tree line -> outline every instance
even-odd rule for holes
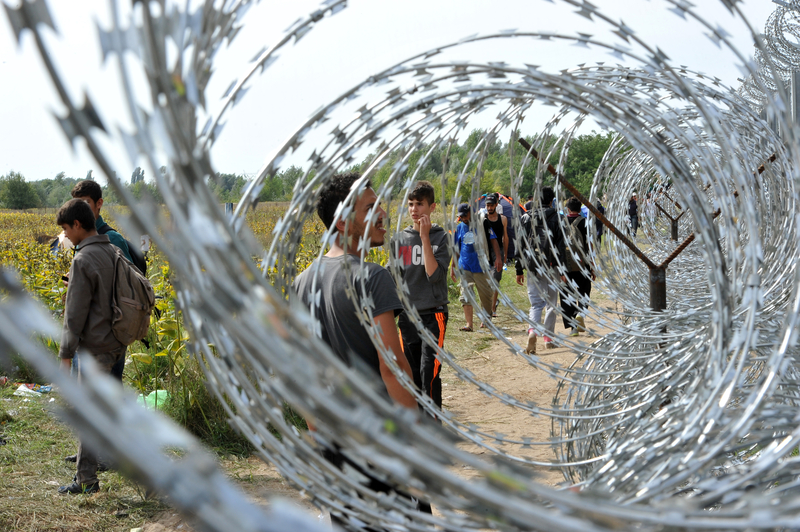
[[[424,146],[409,155],[399,179],[394,180],[393,193],[398,194],[405,179],[419,169],[417,177],[439,184],[443,171],[447,177],[446,199],[453,197],[458,177],[463,171],[471,179],[478,170],[474,161],[468,164],[470,154],[478,145],[484,134],[482,130],[473,130],[463,143],[445,147],[436,147],[432,150]],[[83,178],[67,177],[63,171],[51,179],[28,181],[18,172],[12,171],[0,178],[0,207],[8,209],[57,208],[70,199],[71,188]],[[583,194],[588,195],[596,171],[613,138],[611,133],[602,134],[594,132],[573,138],[564,167],[564,174]],[[486,154],[480,170],[479,183],[480,192],[494,191],[509,194],[511,190],[510,157],[514,159],[514,168],[519,169],[526,151],[516,143],[509,148],[508,143],[496,140],[479,148]],[[287,201],[291,199],[294,186],[306,173],[300,168],[292,166],[266,180],[258,196],[259,201]],[[209,188],[222,203],[239,201],[251,180],[247,175],[218,173],[208,180]],[[164,201],[154,182],[145,180],[145,171],[137,167],[126,186],[135,199],[148,197],[160,204]],[[389,153],[371,179],[376,188],[386,182],[405,154],[401,149]],[[530,160],[523,171],[521,184],[518,188],[521,198],[531,194],[535,187],[536,162]],[[351,167],[350,171],[366,171],[379,155],[375,152]],[[103,189],[105,204],[119,204],[123,203],[113,188],[107,186]],[[544,139],[542,153],[549,153],[558,138],[551,136]],[[562,151],[560,146],[550,155],[549,162],[556,166]],[[471,194],[470,187],[462,187],[459,195],[463,201]],[[536,137],[525,138],[538,149],[543,140]],[[553,178],[545,172],[544,184],[553,186]],[[167,167],[161,167],[160,172],[165,173]],[[91,170],[86,178],[92,179]]]

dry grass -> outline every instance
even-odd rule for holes
[[[114,471],[100,473],[101,492],[90,496],[65,496],[57,493],[58,486],[70,483],[76,467],[63,461],[63,457],[76,452],[77,443],[70,429],[53,414],[60,399],[50,402],[56,394],[46,394],[41,398],[12,397],[13,387],[0,388],[0,412],[5,410],[13,419],[0,428],[7,443],[0,447],[0,530],[39,532],[128,531],[143,524],[147,519],[168,507],[157,499],[145,499],[144,490]]]

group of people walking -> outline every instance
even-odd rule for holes
[[[310,310],[315,319],[314,331],[346,365],[364,368],[380,392],[404,408],[420,409],[416,397],[404,387],[375,348],[375,334],[432,408],[426,408],[435,422],[441,422],[435,412],[442,407],[441,362],[437,352],[443,348],[449,316],[447,274],[464,279],[459,299],[466,319],[462,331],[473,331],[473,308],[467,291],[476,286],[485,321],[496,313],[497,287],[509,258],[509,219],[498,210],[499,195],[487,194],[484,210],[477,211],[468,204],[458,205],[459,222],[453,235],[430,221],[436,207],[434,186],[427,181],[417,182],[408,195],[407,208],[412,223],[390,239],[391,266],[401,277],[405,295],[402,302],[390,271],[376,263],[360,262],[360,249],[383,245],[386,239],[385,214],[370,183],[356,173],[336,174],[319,193],[316,212],[328,229],[333,225],[335,237],[327,253],[295,278],[295,295]],[[74,198],[59,211],[57,221],[75,245],[76,252],[68,280],[65,317],[60,355],[67,370],[79,348],[88,352],[104,372],[121,379],[127,344],[116,338],[107,303],[120,256],[130,265],[132,249],[118,233],[108,230],[99,214],[102,202],[100,185],[89,181],[75,188]],[[544,324],[529,328],[527,352],[535,352],[537,336],[543,331],[545,347],[552,347],[559,283],[569,283],[581,297],[562,298],[561,303],[565,326],[577,331],[584,327],[583,317],[594,277],[588,251],[586,220],[580,215],[581,205],[576,199],[568,200],[565,220],[551,205],[555,196],[551,187],[543,188],[540,207],[533,208],[521,218],[528,243],[516,263],[516,282],[527,286],[532,324]],[[63,493],[90,493],[98,491],[98,454],[82,444],[76,457],[78,471],[73,483],[58,489]],[[362,469],[373,490],[396,493],[422,512],[431,512],[430,505],[388,485]],[[327,442],[321,452],[335,467],[357,467],[336,443]],[[359,189],[347,219],[337,216],[355,186]],[[480,239],[489,255],[490,271],[486,273],[477,253]],[[364,316],[371,316],[373,328],[363,325]],[[453,239],[455,255],[451,257],[448,239]],[[315,421],[307,420],[313,435]],[[420,328],[431,334],[421,335]]]
[[[389,243],[391,266],[400,276],[405,301],[401,301],[390,271],[375,263],[360,263],[360,248],[382,246],[386,239],[385,214],[370,183],[356,173],[334,175],[318,194],[317,213],[327,228],[333,225],[336,237],[328,252],[295,278],[294,293],[314,315],[318,334],[347,365],[369,368],[367,375],[388,398],[405,408],[419,409],[415,396],[405,389],[374,347],[372,329],[364,325],[359,316],[370,315],[382,342],[403,372],[435,408],[425,409],[431,413],[442,407],[441,364],[437,353],[443,346],[449,316],[447,274],[463,280],[460,300],[466,321],[461,331],[473,331],[474,311],[468,292],[476,287],[484,320],[490,320],[496,310],[497,287],[509,258],[509,220],[498,210],[499,194],[487,194],[484,208],[480,211],[465,203],[458,206],[458,224],[452,236],[430,220],[436,208],[434,186],[426,181],[417,182],[408,194],[407,207],[412,224],[392,237]],[[555,195],[552,188],[544,187],[540,206],[531,209],[521,219],[528,243],[516,263],[516,282],[524,286],[526,270],[532,324],[545,324],[528,329],[527,352],[535,352],[537,338],[541,332],[546,347],[554,347],[553,333],[558,303],[558,283],[569,283],[577,297],[562,297],[561,305],[565,326],[577,333],[585,326],[583,319],[595,273],[588,250],[586,219],[581,216],[581,204],[574,198],[567,202],[567,216],[563,218],[552,206]],[[430,512],[430,505],[379,481],[368,471],[358,468],[375,491],[394,491],[422,512]],[[324,442],[323,456],[337,467],[357,467],[337,445]],[[347,220],[335,217],[355,186],[357,195]],[[485,271],[478,254],[479,245],[488,251],[489,271]],[[426,330],[436,342],[421,338],[420,328]],[[453,238],[455,255],[451,258],[447,238]],[[371,314],[364,314],[369,301]],[[355,298],[347,296],[355,290]]]
[[[531,199],[526,207],[527,211],[521,218],[521,224],[527,244],[515,258],[516,283],[527,288],[530,305],[529,316],[533,324],[541,324],[544,328],[528,327],[527,353],[536,353],[537,338],[542,335],[545,349],[555,348],[553,337],[559,298],[558,281],[570,285],[576,294],[561,298],[561,310],[565,328],[570,329],[573,336],[585,329],[585,315],[595,274],[588,247],[587,220],[582,214],[582,205],[577,198],[570,198],[566,204],[567,214],[563,217],[555,207],[555,193],[551,187],[543,187],[540,206],[534,206]],[[456,280],[456,267],[460,270],[468,290],[475,286],[486,319],[496,316],[497,292],[490,287],[489,273],[483,273],[475,246],[476,239],[484,238],[484,248],[489,250],[491,274],[498,283],[502,277],[503,266],[508,260],[508,219],[494,211],[499,199],[495,193],[486,196],[486,212],[475,230],[472,223],[472,208],[466,202],[458,207],[459,221],[455,234],[455,245],[458,255],[453,263],[452,278]],[[460,301],[464,310],[466,325],[460,329],[466,332],[473,331],[473,309],[462,288]],[[595,230],[601,234],[601,227]]]

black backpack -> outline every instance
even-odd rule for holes
[[[541,209],[533,209],[521,217],[521,221],[526,233],[530,236],[531,249],[542,264],[550,266],[555,265],[555,255],[553,251],[553,245],[558,243],[558,238],[560,234],[558,227],[557,212],[553,211],[549,217],[546,217],[545,211]],[[549,239],[547,232],[549,228],[550,235]]]
[[[565,266],[568,272],[576,272],[581,271],[582,267],[588,267],[588,263],[586,252],[586,242],[584,235],[586,220],[580,217],[569,224],[567,229],[568,233],[568,238],[566,239]],[[581,230],[581,224],[584,224],[584,231]]]
[[[138,247],[134,246],[129,240],[125,239],[132,260],[132,264],[140,271],[142,275],[146,278],[147,274],[147,265],[145,256]],[[106,223],[98,229],[98,234],[105,234],[111,231],[118,232],[112,227]]]

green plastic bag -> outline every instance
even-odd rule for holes
[[[162,409],[169,398],[169,392],[165,390],[156,390],[145,396],[139,395],[137,399],[138,403],[149,408],[158,409]]]

